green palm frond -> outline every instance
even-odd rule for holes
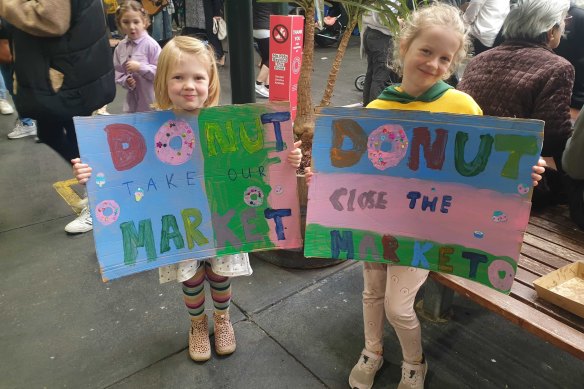
[[[365,12],[369,11],[378,13],[380,21],[394,34],[399,31],[399,19],[405,19],[412,12],[408,6],[408,0],[339,0],[345,7],[347,9],[355,10],[353,17],[357,17],[360,18]],[[418,1],[419,4],[427,4],[429,0]]]

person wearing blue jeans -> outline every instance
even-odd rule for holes
[[[170,39],[173,37],[171,15],[167,6],[162,10],[152,17],[152,32],[151,36],[162,46]]]
[[[12,114],[14,111],[13,107],[11,106],[7,100],[7,92],[4,80],[1,74],[0,75],[0,113],[6,115]]]
[[[23,118],[19,115],[15,127],[12,132],[8,133],[7,135],[9,139],[16,139],[28,136],[37,136],[37,131],[36,122],[30,118]],[[4,94],[3,99],[5,99],[5,93],[6,89],[13,97],[13,73],[12,64],[0,64],[1,79],[2,79],[0,86],[0,96],[4,90]],[[1,102],[0,107],[1,109]]]

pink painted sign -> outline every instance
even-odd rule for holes
[[[323,110],[317,117],[313,147],[313,166],[315,176],[309,190],[305,252],[305,256],[354,259],[418,267],[449,273],[477,281],[505,293],[510,291],[516,270],[524,232],[529,219],[532,186],[531,177],[532,166],[537,163],[543,139],[543,125],[541,121],[403,111],[331,108]]]

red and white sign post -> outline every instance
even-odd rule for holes
[[[292,121],[295,119],[297,107],[297,94],[298,82],[302,60],[304,17],[297,15],[288,16],[276,15],[270,15],[270,71],[269,75],[270,83],[270,88],[269,101],[290,101]]]

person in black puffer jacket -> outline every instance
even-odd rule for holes
[[[79,152],[72,117],[91,115],[93,111],[112,101],[115,96],[115,87],[112,54],[107,35],[101,0],[38,0],[34,1],[18,0],[0,0],[0,16],[11,25],[8,30],[12,40],[12,51],[14,59],[14,100],[20,115],[37,119],[37,131],[39,139],[59,153],[67,162],[79,156]]]

